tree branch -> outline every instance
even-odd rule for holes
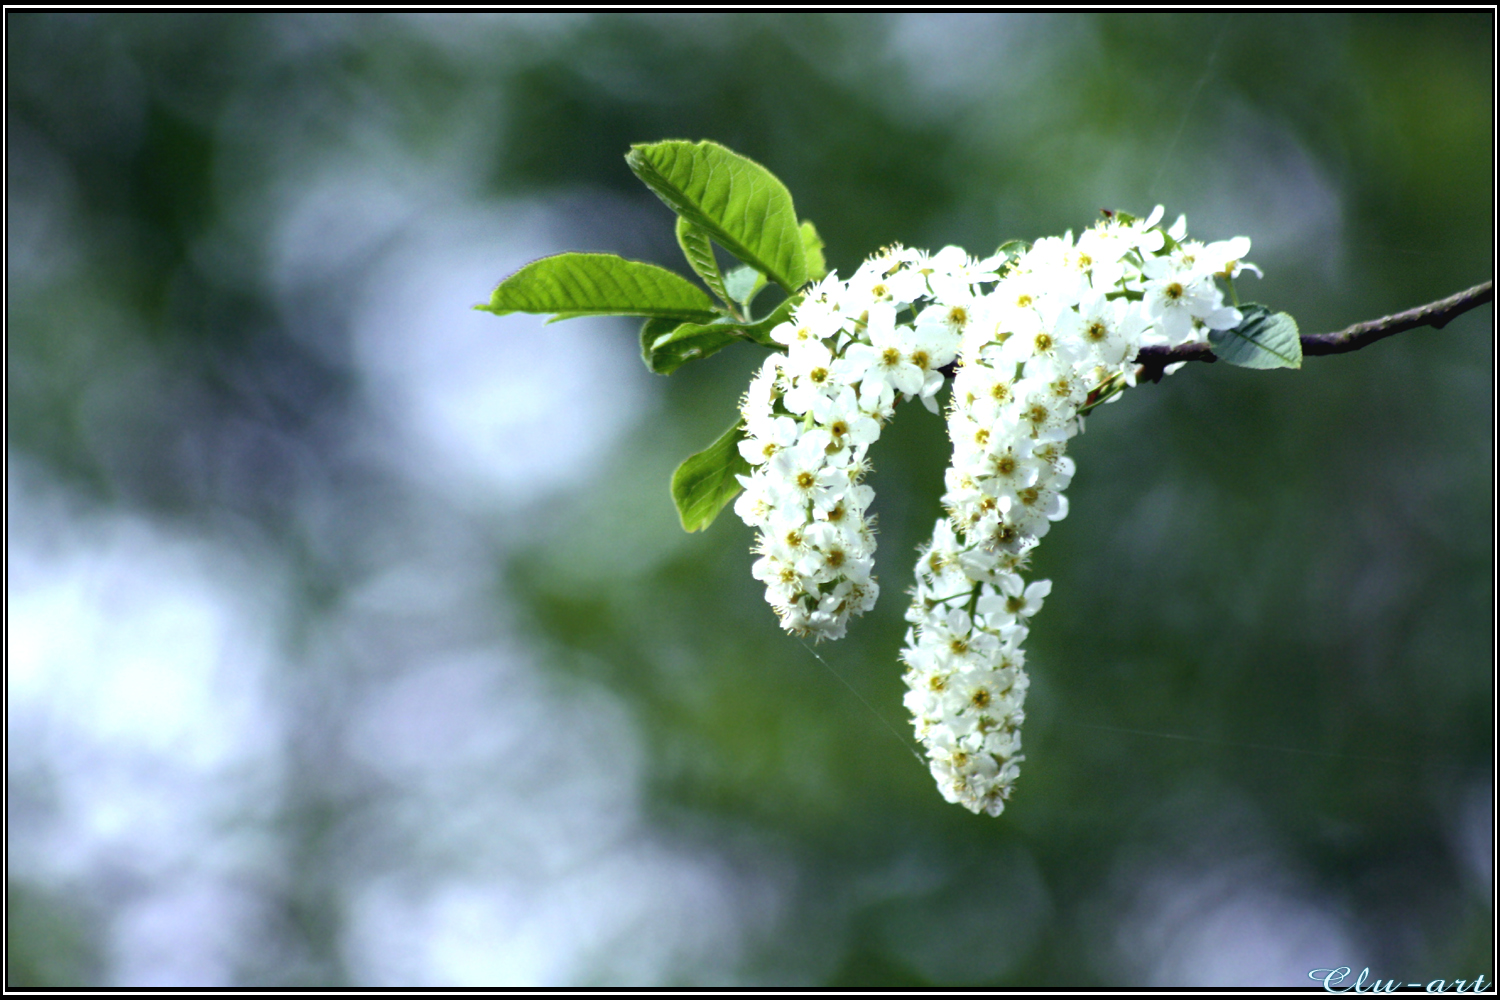
[[[1330,355],[1352,352],[1391,335],[1426,326],[1439,329],[1458,316],[1494,299],[1494,281],[1490,280],[1460,293],[1402,312],[1355,324],[1336,332],[1300,336],[1304,356]],[[1217,360],[1207,344],[1191,344],[1175,348],[1155,347],[1142,348],[1135,360],[1143,366],[1137,380],[1159,382],[1167,365],[1191,361],[1213,362]]]

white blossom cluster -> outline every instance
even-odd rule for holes
[[[739,478],[744,491],[735,504],[736,513],[759,532],[753,571],[784,628],[800,636],[835,639],[844,636],[849,618],[871,609],[879,592],[874,575],[875,528],[866,511],[875,493],[861,481],[871,468],[866,454],[900,399],[918,398],[937,413],[936,395],[946,382],[939,369],[953,362],[967,326],[976,283],[996,280],[995,267],[976,264],[956,247],[931,255],[894,246],[867,260],[847,282],[832,274],[809,290],[790,317],[769,334],[787,350],[768,357],[741,402],[746,432],[739,451],[755,469]]]
[[[943,796],[974,811],[998,815],[1011,791],[1022,759],[1019,734],[1028,682],[1022,649],[1029,619],[1040,610],[1051,581],[1027,582],[1019,575],[1040,538],[1069,511],[1065,491],[1075,467],[1064,453],[1067,440],[1082,429],[1081,409],[1112,398],[1135,380],[1137,351],[1147,345],[1175,346],[1205,340],[1209,330],[1231,329],[1241,321],[1240,311],[1225,304],[1216,277],[1234,278],[1250,245],[1245,237],[1206,245],[1187,241],[1184,219],[1162,232],[1160,207],[1146,220],[1111,218],[1080,235],[1042,239],[1008,265],[991,291],[967,303],[948,422],[954,452],[943,500],[948,513],[918,558],[904,659],[909,690],[905,700]]]

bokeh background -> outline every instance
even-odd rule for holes
[[[1010,809],[994,820],[945,804],[910,753],[896,656],[913,549],[932,528],[948,449],[940,419],[905,407],[876,452],[882,602],[845,640],[813,651],[779,632],[750,574],[749,531],[730,514],[699,536],[681,533],[666,491],[671,468],[725,427],[761,349],[743,345],[663,379],[645,371],[628,321],[497,318],[469,308],[524,261],[567,249],[612,251],[681,269],[667,211],[624,167],[630,142],[712,137],[779,173],[845,273],[881,244],[993,246],[1088,226],[1102,207],[1186,214],[1197,237],[1250,236],[1266,277],[1248,292],[1322,331],[1442,297],[1493,275],[1493,12],[1383,15],[597,15],[75,14],[7,11],[8,982],[12,985],[384,984],[1307,985],[1309,969],[1348,966],[1405,982],[1493,976],[1493,310],[1287,373],[1197,365],[1098,412],[1074,447],[1073,515],[1048,536],[1034,564],[1056,587],[1029,640],[1028,759]]]

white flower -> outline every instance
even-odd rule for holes
[[[1107,368],[1117,368],[1134,356],[1148,321],[1139,309],[1133,309],[1127,300],[1110,301],[1101,293],[1096,293],[1082,300],[1079,305],[1077,332],[1093,360]]]
[[[1019,575],[1012,573],[1000,574],[997,582],[1000,592],[980,597],[976,604],[978,613],[988,616],[995,625],[1008,625],[1018,620],[1025,621],[1040,611],[1044,600],[1051,592],[1051,581],[1047,580],[1034,582],[1027,586]]]
[[[919,393],[925,384],[927,374],[911,360],[908,340],[896,328],[894,309],[882,304],[870,310],[867,328],[868,343],[857,342],[850,345],[835,369],[841,379],[851,382],[861,382],[861,396],[877,401],[887,392],[899,392],[909,396]]]
[[[864,448],[878,439],[881,425],[860,407],[859,398],[852,387],[842,384],[836,395],[829,394],[821,395],[813,401],[812,410],[818,426],[818,433],[826,434],[827,447],[837,452],[853,446]]]
[[[950,515],[936,525],[932,542],[920,550],[903,661],[915,732],[928,751],[932,772],[945,798],[977,812],[1000,813],[1019,773],[1021,725],[1028,682],[1021,645],[1051,589],[1050,581],[1025,582],[1020,574],[1030,551],[1069,510],[1065,491],[1076,471],[1065,444],[1083,426],[1078,411],[1096,389],[1134,385],[1136,354],[1145,343],[1183,344],[1240,321],[1239,311],[1224,305],[1215,277],[1235,275],[1250,244],[1241,238],[1207,246],[1187,242],[1183,219],[1171,226],[1172,251],[1168,252],[1160,206],[1144,220],[1103,222],[1080,235],[1039,240],[988,293],[970,282],[961,325],[945,319],[940,300],[918,314],[917,331],[946,328],[960,336],[959,363],[948,421],[953,450],[943,501]],[[928,278],[932,289],[958,295],[960,271],[973,265],[955,251],[945,251],[928,264],[943,263],[946,279]]]
[[[1239,311],[1223,305],[1222,295],[1209,275],[1194,273],[1169,256],[1147,260],[1143,271],[1147,278],[1144,289],[1147,314],[1156,320],[1157,332],[1172,346],[1200,339],[1194,335],[1200,325],[1212,329],[1228,329],[1238,324],[1241,318]]]
[[[841,497],[848,480],[838,468],[827,465],[825,444],[818,436],[809,434],[803,437],[795,446],[779,451],[767,465],[773,497],[786,516],[805,509],[808,504],[819,510],[829,510]]]
[[[799,431],[795,421],[786,416],[751,419],[747,414],[747,436],[738,443],[738,449],[747,462],[755,466],[767,461],[780,451],[795,444],[798,439]]]
[[[1027,678],[1022,644],[1052,585],[1046,580],[1026,584],[1020,573],[1040,539],[1069,512],[1065,491],[1076,471],[1065,444],[1082,429],[1081,405],[1136,381],[1134,358],[1143,344],[1184,344],[1241,322],[1240,311],[1225,305],[1217,281],[1254,267],[1242,261],[1250,242],[1242,237],[1206,245],[1186,240],[1185,219],[1163,234],[1159,206],[1144,220],[1109,219],[1079,234],[1040,240],[1008,265],[999,257],[977,262],[955,246],[934,255],[892,246],[866,261],[846,283],[832,274],[812,287],[771,338],[787,350],[767,358],[741,403],[747,433],[739,452],[754,467],[734,510],[758,531],[754,572],[785,629],[816,638],[837,638],[876,601],[874,525],[866,513],[874,492],[861,481],[871,468],[867,454],[900,397],[917,397],[934,412],[946,365],[959,362],[947,424],[954,451],[942,500],[948,513],[918,556],[905,650],[907,704],[943,795],[975,811],[999,815],[1018,777]]]

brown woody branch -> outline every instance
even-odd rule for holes
[[[1340,354],[1355,351],[1386,337],[1409,330],[1427,326],[1439,329],[1458,316],[1494,299],[1494,281],[1490,280],[1460,293],[1402,312],[1355,324],[1336,332],[1300,336],[1304,356]],[[1142,366],[1137,381],[1159,382],[1167,366],[1181,362],[1196,361],[1213,362],[1217,360],[1207,344],[1192,344],[1174,348],[1156,347],[1142,348],[1136,359]]]

